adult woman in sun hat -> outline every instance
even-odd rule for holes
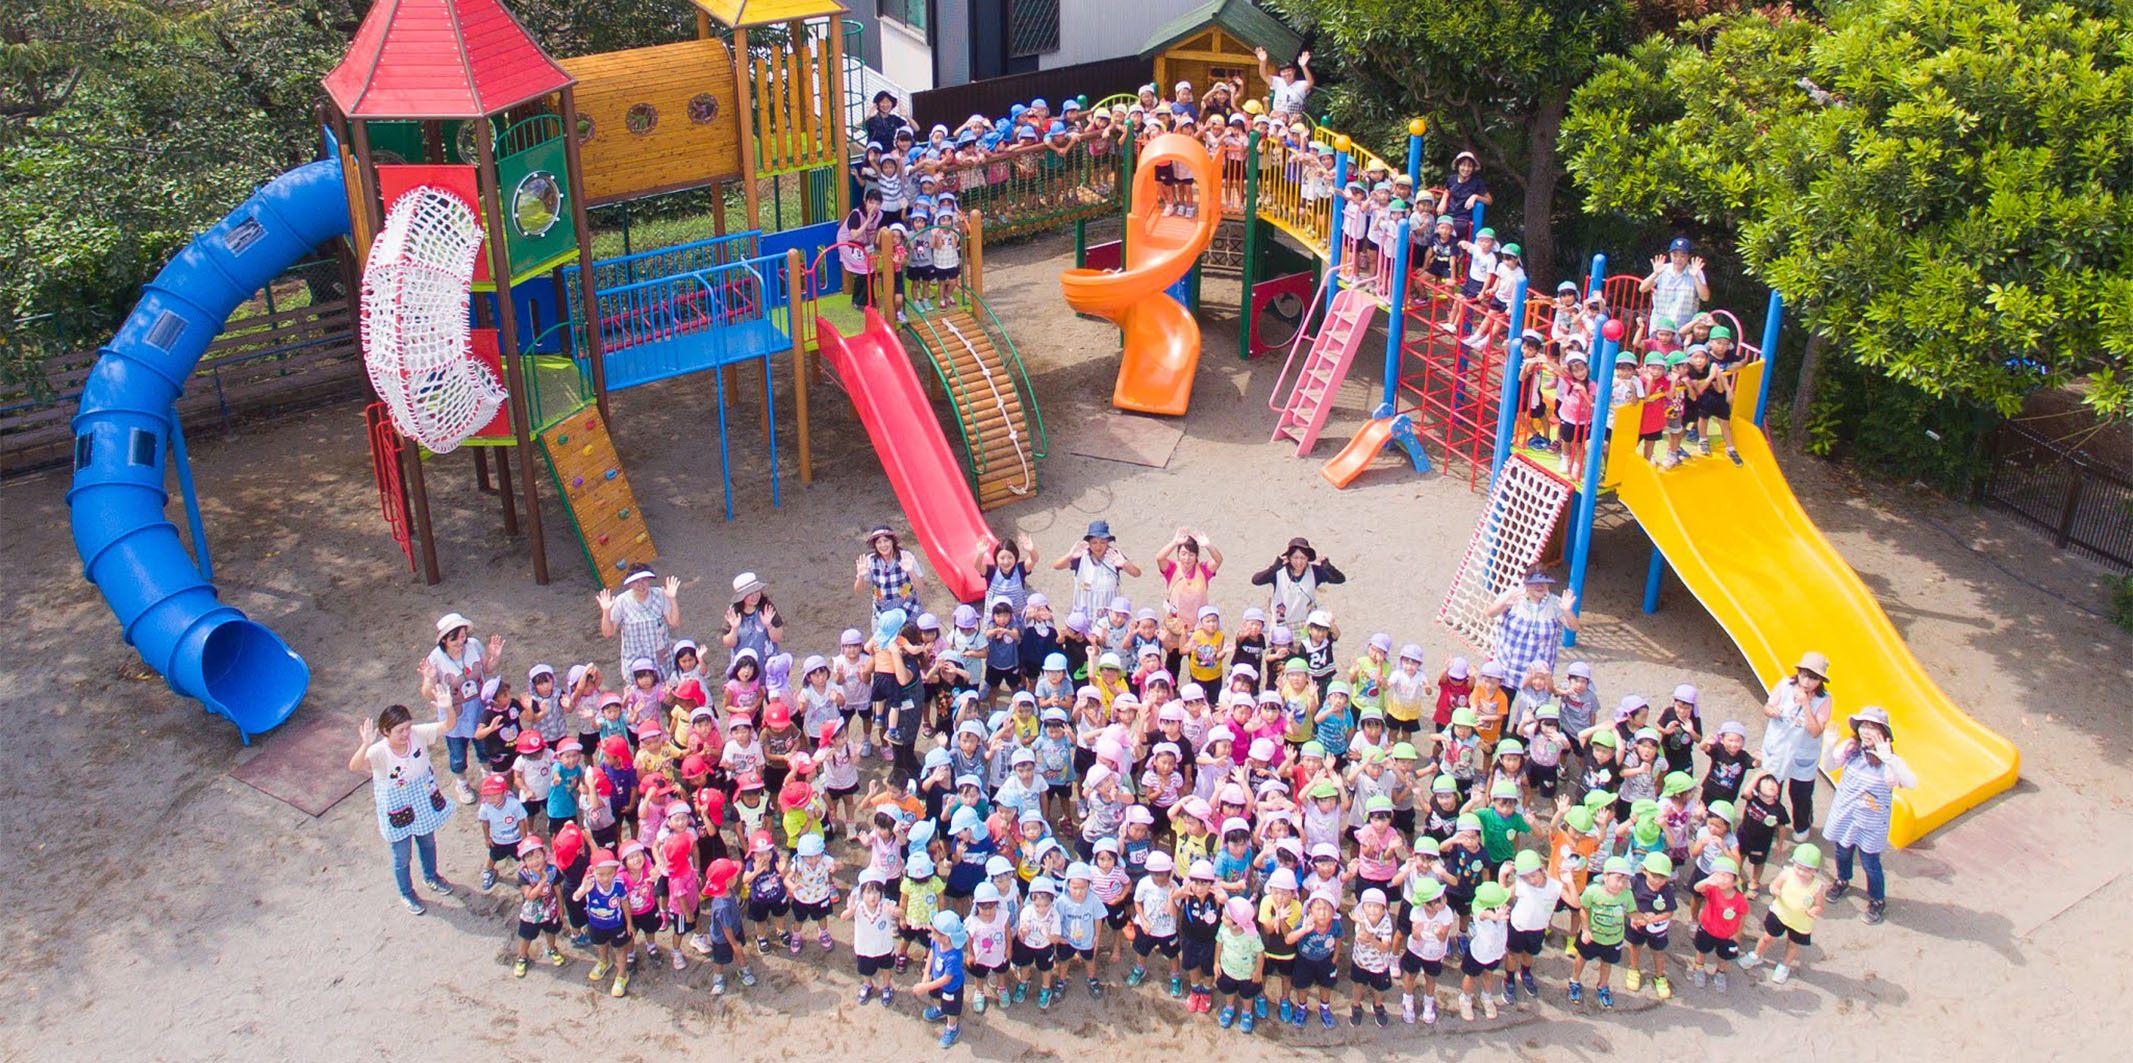
[[[600,629],[602,638],[619,638],[618,669],[614,675],[625,678],[630,675],[630,662],[641,657],[648,657],[664,665],[672,660],[666,651],[673,629],[682,623],[678,605],[678,578],[669,577],[661,584],[653,570],[638,564],[624,577],[622,593],[617,594],[603,588],[595,597],[601,611]]]
[[[453,888],[438,872],[434,833],[450,816],[454,806],[439,790],[429,747],[463,718],[457,698],[440,698],[440,720],[416,725],[407,706],[391,705],[374,719],[366,717],[359,723],[359,746],[347,762],[348,771],[371,776],[379,831],[391,849],[396,886],[407,909],[417,916],[427,910],[413,888],[410,863],[419,857],[427,886],[439,896],[449,896]],[[431,685],[433,665],[426,659],[421,666],[426,687]]]
[[[1051,566],[1056,570],[1073,570],[1075,579],[1075,591],[1072,612],[1093,618],[1102,615],[1117,592],[1121,574],[1139,578],[1143,571],[1117,547],[1107,520],[1097,519],[1090,522],[1081,541]]]
[[[732,583],[732,602],[723,617],[725,629],[719,639],[732,656],[744,650],[753,650],[759,662],[768,662],[779,653],[784,631],[783,617],[766,593],[767,585],[753,571],[737,574]]]
[[[1319,607],[1317,591],[1321,586],[1345,583],[1346,576],[1329,560],[1323,558],[1305,537],[1292,537],[1274,562],[1251,577],[1252,585],[1272,588],[1268,608],[1272,625],[1292,625],[1301,630],[1296,618],[1306,618]]]
[[[924,576],[913,553],[901,547],[899,538],[887,524],[873,526],[862,538],[869,550],[855,564],[854,592],[871,595],[873,615],[877,617],[890,610],[899,610],[914,618],[920,613],[919,592]]]
[[[1499,661],[1545,663],[1552,673],[1562,641],[1562,631],[1579,631],[1579,621],[1574,609],[1577,600],[1575,592],[1567,590],[1553,596],[1549,593],[1554,581],[1545,571],[1534,569],[1521,583],[1501,594],[1485,613],[1487,617],[1500,619],[1492,658]]]
[[[1823,736],[1831,720],[1832,702],[1828,689],[1830,662],[1825,655],[1817,651],[1804,652],[1791,675],[1773,686],[1764,710],[1767,718],[1759,755],[1765,771],[1784,782],[1792,814],[1795,841],[1805,840],[1812,832],[1814,795]]]
[[[483,686],[497,672],[504,643],[502,636],[492,635],[484,648],[471,636],[471,621],[454,611],[440,618],[435,624],[436,642],[420,667],[422,697],[438,707],[438,720],[446,719],[446,706],[456,709],[455,721],[443,729],[458,801],[470,804],[476,799],[465,774],[469,769],[469,756],[484,703]]]
[[[1848,891],[1855,858],[1865,869],[1868,904],[1863,921],[1876,925],[1885,918],[1886,896],[1881,854],[1888,848],[1894,789],[1913,789],[1919,784],[1914,771],[1893,751],[1893,735],[1886,711],[1877,706],[1866,706],[1850,715],[1847,722],[1852,736],[1829,748],[1823,756],[1821,767],[1839,778],[1824,832],[1826,840],[1835,847],[1836,878],[1827,895],[1832,900]]]

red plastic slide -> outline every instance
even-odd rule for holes
[[[818,346],[848,393],[932,568],[959,602],[978,602],[987,585],[973,563],[977,544],[994,541],[909,358],[895,332],[875,310],[867,309],[865,330],[845,337],[828,320],[817,317]]]

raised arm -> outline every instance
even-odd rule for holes
[[[359,745],[347,763],[348,770],[353,773],[368,775],[372,774],[368,754],[369,750],[376,739],[376,723],[367,715],[359,723]]]

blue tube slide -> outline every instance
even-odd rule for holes
[[[331,159],[292,169],[269,183],[185,249],[161,270],[90,371],[75,418],[75,473],[68,495],[73,536],[88,580],[98,586],[122,625],[124,636],[173,689],[234,722],[245,741],[284,722],[304,696],[310,675],[308,665],[273,632],[221,601],[195,565],[166,512],[164,464],[178,422],[174,404],[207,347],[234,309],[320,243],[350,231],[350,215],[339,162]]]

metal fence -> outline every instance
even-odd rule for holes
[[[1973,500],[2004,509],[2050,533],[2059,548],[2079,548],[2122,568],[2133,569],[2133,478],[2107,467],[2080,450],[2064,446],[2014,422],[2001,424],[1989,441],[1986,470],[1973,487]]]

